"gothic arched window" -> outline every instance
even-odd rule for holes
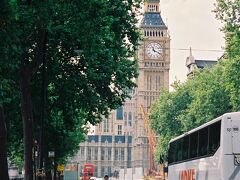
[[[131,126],[132,126],[132,112],[129,112],[128,115],[128,125]]]
[[[118,108],[116,112],[116,119],[119,120],[123,120],[123,107],[122,106]]]

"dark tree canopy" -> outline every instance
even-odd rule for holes
[[[138,10],[141,1],[101,0],[81,0],[65,1],[61,0],[39,1],[28,0],[24,1],[13,0],[8,3],[9,13],[6,8],[6,15],[10,16],[10,20],[6,22],[6,18],[1,19],[0,24],[4,23],[4,27],[8,33],[0,33],[1,41],[5,38],[9,47],[3,52],[6,56],[4,65],[0,67],[0,76],[9,81],[3,85],[7,93],[4,97],[6,104],[6,120],[10,131],[9,142],[9,155],[14,162],[22,158],[22,149],[17,147],[21,147],[24,141],[25,159],[26,167],[31,166],[31,155],[34,139],[39,140],[42,99],[41,95],[42,87],[42,78],[41,71],[44,60],[46,64],[46,97],[45,136],[46,142],[45,153],[49,150],[56,150],[56,160],[63,161],[77,150],[79,144],[84,138],[86,131],[84,125],[88,122],[95,124],[100,122],[102,116],[107,116],[110,110],[119,107],[128,95],[127,90],[136,86],[133,80],[137,75],[137,69],[136,60],[130,60],[134,55],[139,37],[139,33],[136,26]],[[30,167],[27,173],[32,171]],[[23,126],[24,131],[20,131]]]

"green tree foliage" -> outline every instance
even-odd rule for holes
[[[4,111],[8,110],[7,109],[8,104],[12,101],[12,98],[8,95],[15,92],[13,86],[14,83],[12,79],[11,80],[12,71],[15,67],[15,65],[10,63],[14,62],[9,58],[9,52],[13,51],[12,47],[11,46],[11,41],[15,35],[11,34],[15,31],[11,25],[11,18],[12,12],[9,4],[7,0],[2,0],[0,3],[0,8],[1,6],[0,13],[0,165],[0,177],[3,179],[9,179],[8,172],[7,149],[8,144],[7,142],[7,138],[9,139],[10,134],[7,130],[6,125],[8,125],[7,121],[9,120]]]
[[[194,77],[189,78],[184,84],[176,83],[174,85],[174,92],[162,92],[158,101],[154,105],[151,110],[151,115],[150,117],[152,126],[157,132],[160,136],[157,151],[158,153],[157,158],[161,154],[166,155],[168,143],[170,139],[217,117],[227,112],[232,111],[232,107],[229,94],[227,93],[226,84],[228,83],[225,75],[226,73],[226,66],[230,63],[226,62],[218,63],[213,69],[206,69],[195,72]]]
[[[228,95],[230,99],[230,104],[232,107],[232,111],[240,111],[240,74],[239,75],[240,69],[240,56],[234,56],[236,57],[226,59],[228,62],[226,66],[226,70],[224,76],[225,74],[226,79],[226,83],[224,84],[225,86],[226,92]]]
[[[155,149],[155,157],[156,161],[160,156],[166,157],[167,153],[168,145],[169,140],[177,135],[182,133],[182,124],[179,118],[185,110],[187,105],[189,104],[188,100],[191,101],[191,97],[189,96],[187,91],[178,83],[176,82],[174,86],[175,86],[175,88],[179,90],[172,93],[168,92],[169,91],[162,90],[159,98],[153,105],[151,109],[150,116],[151,125],[156,131],[159,137],[158,140],[157,147],[159,147]]]
[[[240,0],[227,1],[225,0],[217,0],[215,12],[216,12],[216,17],[221,20],[224,24],[224,28],[222,29],[225,34],[226,40],[226,55],[225,60],[230,62],[226,65],[226,70],[225,74],[227,79],[226,89],[231,99],[230,103],[233,107],[234,112],[235,111],[239,111],[240,107],[239,102],[240,99],[239,94],[239,84],[240,86],[239,77],[239,72],[240,68],[239,64],[240,56],[240,6]]]
[[[152,126],[156,131],[159,136],[158,143],[156,150],[156,160],[162,155],[167,156],[168,143],[170,139],[217,117],[227,112],[236,111],[240,111],[240,78],[239,74],[240,70],[240,22],[240,0],[235,0],[231,1],[225,0],[217,0],[215,7],[216,17],[224,23],[224,28],[222,29],[226,35],[226,54],[219,63],[209,70],[208,68],[194,72],[194,76],[190,78],[184,83],[181,84],[177,82],[173,83],[174,91],[170,92],[162,91],[160,96],[152,108],[150,118]]]
[[[240,0],[230,0],[232,1],[226,0],[217,0],[217,1],[215,5],[215,11],[217,19],[221,20],[224,24],[224,26],[222,29],[225,34],[227,53],[229,57],[233,57],[239,55],[240,55],[239,49],[240,45]]]

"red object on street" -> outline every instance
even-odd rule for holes
[[[82,180],[89,180],[91,176],[92,178],[94,175],[94,164],[84,164],[82,176]]]

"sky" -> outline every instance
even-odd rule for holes
[[[169,29],[171,40],[171,55],[170,62],[171,60],[169,78],[171,85],[176,79],[182,82],[186,79],[187,69],[185,65],[186,58],[189,54],[189,50],[178,50],[181,49],[186,49],[193,48],[192,52],[195,59],[202,59],[217,60],[223,54],[224,40],[224,34],[219,30],[223,25],[219,20],[215,19],[215,14],[211,11],[214,10],[214,0],[161,0],[160,5],[162,18]],[[212,51],[207,50],[220,50],[220,52]],[[208,51],[201,51],[206,50]]]

